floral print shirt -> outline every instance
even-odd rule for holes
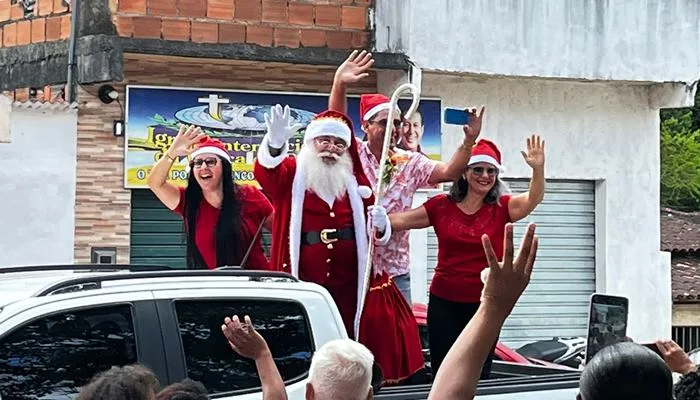
[[[382,204],[386,209],[388,214],[406,211],[412,208],[413,197],[416,191],[421,188],[432,187],[428,182],[437,163],[420,152],[411,152],[395,148],[391,159],[393,166],[388,185],[385,185],[385,193],[382,198]],[[374,268],[376,272],[386,271],[392,276],[404,275],[410,271],[409,242],[409,231],[393,232],[390,240],[386,246],[375,247],[373,261]],[[364,171],[374,190],[376,185],[379,162],[371,152],[366,142],[359,142],[359,155]]]

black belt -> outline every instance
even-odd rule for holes
[[[354,228],[350,227],[341,229],[325,229],[319,232],[312,231],[310,232],[302,232],[302,245],[311,245],[319,243],[328,244],[340,240],[355,240],[355,233]]]

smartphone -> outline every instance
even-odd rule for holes
[[[598,293],[594,293],[590,298],[587,339],[586,356],[586,363],[603,347],[625,341],[627,336],[628,310],[628,300],[626,297],[606,295]]]
[[[444,123],[454,125],[467,125],[470,121],[470,115],[467,111],[463,109],[451,108],[444,108]]]

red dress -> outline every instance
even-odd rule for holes
[[[241,203],[240,214],[243,237],[242,255],[244,254],[250,244],[250,240],[255,234],[260,224],[274,211],[271,203],[259,189],[250,185],[239,185],[238,190],[238,196]],[[217,269],[215,229],[220,212],[219,208],[214,207],[202,198],[198,211],[195,238],[196,245],[205,263],[209,269]],[[263,249],[261,241],[261,235],[259,235],[252,248],[245,269],[258,270],[269,270],[270,266]],[[184,217],[184,188],[180,188],[180,201],[174,212]]]

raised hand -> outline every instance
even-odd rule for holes
[[[336,72],[335,77],[336,80],[343,83],[348,84],[357,82],[369,75],[368,71],[374,63],[374,59],[372,59],[372,54],[363,49],[360,53],[355,49],[350,55],[339,67]]]
[[[368,207],[369,218],[373,226],[376,230],[380,232],[384,232],[387,226],[390,222],[386,210],[383,206],[380,205],[376,206],[372,206]]]
[[[529,138],[527,138],[527,151],[520,151],[525,161],[532,169],[544,167],[545,159],[544,148],[545,144],[544,140],[541,140],[539,135],[534,134]]]
[[[283,148],[288,141],[303,125],[299,124],[293,124],[294,121],[290,114],[290,109],[287,104],[284,108],[278,104],[271,108],[270,115],[267,113],[263,114],[267,128],[269,145],[274,148]]]
[[[535,235],[535,224],[529,224],[525,235],[522,241],[519,253],[514,260],[513,255],[514,251],[513,244],[513,225],[509,223],[505,228],[504,249],[503,261],[499,262],[487,235],[482,235],[482,242],[488,263],[489,270],[481,300],[486,306],[493,307],[506,315],[510,313],[518,300],[529,283],[538,247],[538,239]]]
[[[480,134],[482,126],[483,116],[485,109],[482,105],[478,111],[474,108],[467,110],[470,115],[469,123],[463,126],[463,131],[465,135],[465,142],[469,143],[474,144],[476,140]]]
[[[247,314],[244,318],[245,323],[242,323],[235,314],[232,318],[226,317],[224,323],[221,327],[223,333],[233,350],[242,356],[255,360],[260,358],[269,354],[270,350],[264,338],[255,330],[250,318]]]
[[[682,374],[686,374],[697,370],[697,368],[682,348],[677,343],[672,340],[658,340],[656,344],[660,352],[668,367],[674,372]]]
[[[201,130],[200,128],[192,125],[189,126],[181,125],[178,133],[168,151],[172,157],[183,157],[192,153],[196,149],[192,146],[197,143],[206,136]]]

